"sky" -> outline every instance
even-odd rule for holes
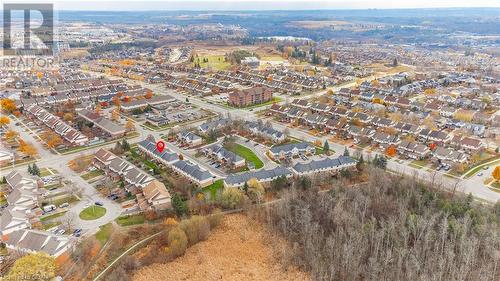
[[[2,0],[1,3],[37,3],[35,2],[47,3],[54,2],[56,10],[120,10],[124,11],[137,10],[305,10],[328,9],[388,9],[411,8],[441,8],[464,7],[500,7],[500,0],[401,0],[397,1],[385,0],[333,0],[315,1],[293,0],[278,1],[274,0],[221,0],[217,1],[209,0],[191,0],[187,1],[179,0],[171,0],[167,1],[155,0],[140,1],[134,0],[108,1],[94,0]]]

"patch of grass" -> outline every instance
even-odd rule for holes
[[[42,221],[42,222],[50,220],[63,216],[67,211],[63,211],[63,212],[52,214],[40,217],[40,221]]]
[[[500,160],[487,164],[482,164],[478,165],[472,169],[465,173],[464,177],[467,178],[469,178],[473,176],[486,166],[494,167],[495,164],[500,163]]]
[[[99,218],[105,215],[106,214],[106,210],[104,207],[98,206],[93,205],[81,211],[79,215],[80,219],[85,220],[94,220]]]
[[[208,55],[204,56],[200,56],[194,59],[193,65],[194,67],[195,63],[199,64],[201,68],[210,68],[208,67],[218,70],[225,70],[229,68],[230,67],[230,63],[225,61],[225,56],[223,55]]]
[[[217,192],[218,190],[223,188],[223,181],[221,178],[210,185],[205,187],[204,188],[200,190],[205,193],[208,192],[209,192],[212,199],[215,198],[216,198]]]
[[[426,159],[422,160],[415,160],[410,163],[409,166],[419,169],[428,165],[428,160]]]
[[[40,171],[40,177],[44,177],[47,176],[52,175],[51,171],[47,168],[41,168]]]
[[[248,162],[254,163],[253,164],[256,170],[257,169],[262,168],[264,164],[263,164],[262,160],[258,158],[256,154],[250,149],[242,145],[234,143],[234,144],[227,145],[226,149],[233,152],[243,158]]]
[[[61,187],[62,185],[58,183],[53,183],[55,184],[44,185],[43,187],[48,190],[53,190]]]
[[[115,220],[119,225],[123,226],[127,226],[139,224],[143,224],[145,221],[145,219],[144,215],[140,214],[137,215],[125,216],[120,217]]]
[[[92,179],[99,176],[104,175],[104,171],[98,169],[89,172],[82,175],[81,174],[82,179],[87,180]]]
[[[113,224],[110,223],[100,226],[100,230],[95,234],[96,239],[101,243],[101,247],[102,246],[108,241],[113,229],[112,225]]]
[[[56,222],[51,222],[43,224],[43,230],[47,230],[52,228],[54,227],[62,224],[62,222],[58,221],[54,221]]]
[[[500,189],[500,181],[496,181],[490,185],[493,186],[491,187],[498,189]]]
[[[66,202],[70,204],[79,201],[75,196],[71,195],[67,195],[54,200],[49,200],[49,203],[53,204],[57,206],[58,206]]]

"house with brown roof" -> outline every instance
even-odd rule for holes
[[[145,198],[151,207],[156,210],[162,210],[166,209],[171,208],[171,197],[169,192],[163,183],[157,180],[153,180],[146,185],[142,190]]]

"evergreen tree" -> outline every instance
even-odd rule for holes
[[[174,195],[172,197],[172,206],[174,210],[178,216],[182,216],[186,214],[188,210],[186,202],[176,193],[174,193]]]
[[[243,186],[243,190],[245,193],[246,195],[248,192],[249,187],[247,182],[245,182]]]
[[[350,154],[346,146],[343,154],[343,156],[350,156]]]
[[[356,164],[356,168],[358,171],[362,171],[364,163],[363,155],[361,155],[357,163]]]
[[[329,154],[330,149],[329,144],[327,140],[325,140],[323,147],[323,151],[325,154]]]
[[[399,65],[398,64],[397,58],[394,58],[392,65],[395,67]]]
[[[126,139],[123,139],[122,142],[121,146],[124,151],[126,151],[130,150],[130,146]]]
[[[35,175],[40,176],[40,171],[36,164],[34,163],[32,166],[32,174]]]
[[[28,168],[28,173],[32,175],[33,175],[33,170],[31,165],[29,163]]]

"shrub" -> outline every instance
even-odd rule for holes
[[[168,248],[167,252],[173,256],[173,257],[177,257],[183,255],[185,252],[187,248],[188,243],[188,239],[184,230],[179,227],[176,227],[169,231],[168,236]]]
[[[244,195],[242,191],[237,188],[225,188],[222,194],[221,199],[221,205],[225,208],[232,209],[240,208],[244,200]]]

